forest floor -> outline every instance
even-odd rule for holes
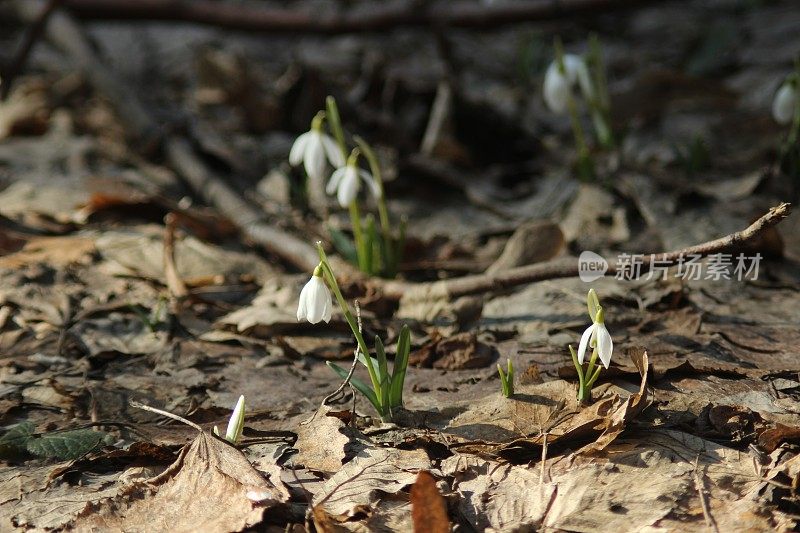
[[[793,2],[674,1],[482,28],[402,26],[379,32],[243,32],[213,24],[107,19],[86,2],[66,0],[54,10],[0,108],[0,497],[0,531],[304,531],[529,531],[789,531],[800,518],[800,216],[789,207],[800,199],[800,182],[776,164],[786,131],[771,118],[772,97],[800,51],[800,7]],[[337,97],[345,129],[370,140],[383,164],[391,216],[408,218],[406,248],[397,281],[362,275],[338,257],[333,236],[350,235],[348,214],[287,163],[289,150],[330,94]],[[403,407],[387,423],[348,386],[335,401],[322,403],[342,382],[325,362],[350,367],[356,343],[338,306],[329,324],[296,320],[299,294],[316,264],[314,242],[324,242],[349,302],[359,301],[365,338],[382,337],[391,360],[402,324],[412,329]],[[571,52],[583,52],[593,31],[603,45],[617,148],[593,150],[598,178],[577,180],[569,120],[544,108],[540,85],[557,35]],[[613,263],[624,255],[678,251],[741,231],[769,212],[773,217],[751,239],[714,248],[693,277],[677,266],[628,280],[609,272],[588,284],[577,276],[578,255],[589,250]],[[576,401],[578,379],[568,350],[589,325],[585,295],[590,287],[599,295],[615,348],[610,367],[602,372],[588,405]],[[0,61],[9,66],[45,2],[0,1]],[[211,434],[213,426],[223,429],[240,394],[247,405],[242,441],[235,447]],[[328,13],[338,3],[301,1],[226,4]],[[515,395],[503,397],[496,366],[511,360],[516,370]],[[143,408],[142,404],[183,417],[203,430]],[[345,8],[368,14],[378,3],[352,2]],[[489,12],[506,4],[474,5]]]

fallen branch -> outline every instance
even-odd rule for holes
[[[463,296],[505,290],[516,286],[544,280],[579,276],[579,265],[576,258],[567,258],[523,266],[491,274],[480,274],[422,284],[411,284],[400,282],[386,282],[382,287],[384,297],[394,300],[415,301],[435,299],[446,299],[450,300]],[[689,247],[663,253],[644,255],[641,272],[646,273],[653,260],[663,267],[676,265],[682,257],[693,255],[706,256],[727,251],[751,242],[767,229],[777,224],[790,213],[790,203],[780,203],[745,229],[715,240]],[[611,263],[606,274],[616,274],[620,265]]]
[[[400,27],[436,27],[489,28],[516,23],[589,15],[643,4],[644,0],[532,0],[509,2],[498,5],[484,5],[473,0],[430,2],[415,0],[404,0],[381,2],[370,2],[346,12],[335,11],[322,13],[315,9],[283,9],[267,7],[253,3],[229,3],[210,0],[65,0],[65,5],[78,18],[89,19],[180,21],[248,32],[333,34],[384,31]]]
[[[249,239],[279,257],[306,271],[311,272],[319,262],[319,256],[311,244],[264,222],[262,212],[251,205],[221,179],[210,171],[194,152],[189,142],[180,138],[167,139],[166,150],[168,160],[199,196],[210,205],[214,205],[222,214],[231,219]]]

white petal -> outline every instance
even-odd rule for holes
[[[339,203],[342,207],[348,207],[356,197],[360,187],[360,183],[357,174],[357,169],[351,166],[348,166],[340,183],[339,183],[337,196]]]
[[[321,321],[325,311],[326,297],[325,292],[328,290],[320,276],[312,276],[312,280],[308,283],[313,286],[311,286],[308,304],[308,321],[313,324],[315,324]]]
[[[326,298],[325,305],[323,313],[322,320],[327,323],[330,321],[332,313],[332,297],[330,291],[326,288]]]
[[[325,169],[326,159],[321,139],[321,134],[318,132],[312,132],[306,146],[304,156],[304,164],[307,174],[313,179],[321,180]]]
[[[609,333],[605,326],[600,323],[597,327],[597,347],[600,359],[603,365],[607,369],[609,366],[613,349],[613,342]]]
[[[303,161],[303,157],[305,152],[306,146],[310,137],[310,132],[307,132],[300,135],[295,141],[290,151],[289,158],[289,163],[293,166],[297,166]]]
[[[784,83],[776,93],[774,99],[772,109],[773,118],[780,124],[788,124],[792,121],[794,114],[796,105],[798,105],[798,96],[796,88],[789,83]]]
[[[593,333],[595,329],[596,325],[594,323],[586,329],[582,335],[579,345],[578,351],[577,355],[579,364],[583,364],[585,356],[586,351]]]
[[[337,168],[345,165],[345,160],[341,150],[335,140],[326,134],[321,134],[321,141],[328,159],[332,166]]]
[[[300,321],[307,317],[307,313],[308,309],[307,301],[310,293],[311,293],[311,280],[306,284],[301,291],[299,299],[297,314],[297,320]]]
[[[343,167],[338,169],[334,171],[326,187],[327,194],[332,194],[337,191],[339,184],[341,180],[344,176],[347,169]]]
[[[235,444],[239,440],[243,426],[245,407],[245,399],[243,395],[240,396],[229,420],[226,433],[226,440]]]
[[[365,170],[361,169],[358,172],[360,177],[366,182],[371,192],[375,198],[380,198],[380,190],[377,181],[370,173]]]
[[[556,62],[553,62],[548,68],[545,75],[543,90],[543,98],[548,108],[555,113],[562,114],[567,110],[567,104],[568,92],[570,89],[568,81],[561,73]]]

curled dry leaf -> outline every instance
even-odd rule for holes
[[[132,531],[167,531],[186,532],[193,531],[216,532],[239,531],[261,522],[266,509],[275,507],[288,500],[288,491],[279,479],[267,479],[251,465],[239,450],[222,440],[202,431],[182,452],[176,461],[160,475],[146,481],[133,483],[119,496],[81,515],[73,527],[78,530]]]

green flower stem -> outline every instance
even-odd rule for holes
[[[595,93],[592,98],[588,100],[592,109],[592,117],[599,142],[606,148],[610,149],[614,147],[614,140],[610,125],[610,99],[608,93],[608,87],[599,39],[596,34],[591,34],[589,44],[589,58],[592,70]]]
[[[581,179],[588,179],[592,177],[589,169],[592,167],[590,154],[585,140],[585,136],[581,125],[576,102],[570,87],[567,96],[567,107],[578,153],[578,168]],[[563,46],[560,39],[556,39],[555,44],[556,56],[558,63],[560,72],[565,76],[566,70],[564,63],[564,53]]]
[[[359,269],[364,272],[368,273],[367,257],[361,222],[360,210],[356,198],[349,204],[349,210],[355,245],[358,259]]]
[[[377,200],[378,213],[381,229],[382,242],[380,246],[382,253],[382,258],[384,262],[383,269],[385,275],[389,275],[396,270],[398,259],[398,255],[395,249],[391,226],[380,165],[374,151],[368,143],[361,137],[355,135],[354,139],[364,154],[368,162],[373,177],[378,187],[379,194]]]
[[[595,382],[598,378],[602,369],[602,367],[598,366],[593,374],[590,379],[586,382],[587,396],[588,398],[588,394],[591,389],[592,389]]]
[[[584,375],[582,367],[578,360],[577,355],[572,346],[570,344],[569,347],[570,353],[578,375],[579,381],[579,394],[578,396],[579,400],[582,400],[584,395]]]
[[[381,170],[376,156],[370,145],[364,139],[359,136],[353,137],[367,159],[373,177],[378,187],[379,193],[378,202],[378,209],[380,224],[387,238],[391,229],[390,221],[386,202],[384,186]]]
[[[363,337],[358,327],[357,321],[342,294],[339,287],[321,244],[317,243],[318,250],[321,264],[323,267],[328,283],[334,294],[354,335],[366,362],[367,369],[377,398],[381,399],[381,383],[373,366],[369,350]]]
[[[329,95],[326,99],[327,118],[334,136],[340,148],[344,159],[346,160],[348,156],[344,133],[341,123],[340,115],[338,109],[335,99]]]
[[[590,358],[585,376],[591,377],[594,370],[598,355],[597,347],[593,346],[592,354]],[[596,346],[596,339],[594,343]]]

